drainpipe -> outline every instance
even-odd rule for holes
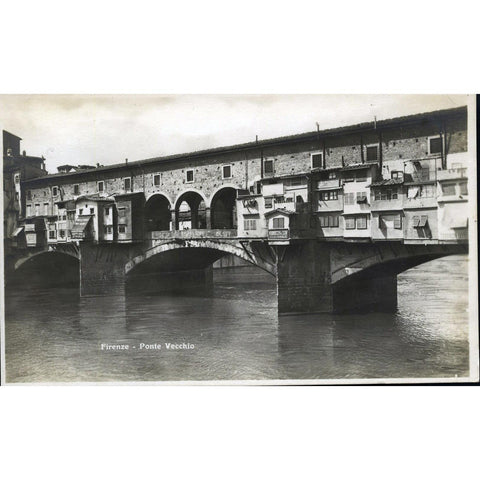
[[[381,130],[378,134],[379,136],[379,167],[380,177],[383,178],[383,169],[382,171],[383,163],[383,138]]]

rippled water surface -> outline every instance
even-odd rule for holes
[[[168,295],[79,298],[77,289],[25,289],[22,293],[6,292],[6,382],[213,380],[309,379],[438,377],[467,376],[469,364],[468,345],[468,291],[467,256],[455,256],[436,260],[406,272],[398,277],[399,310],[394,314],[277,316],[274,278],[254,268],[240,268],[216,271],[213,297],[175,296]],[[129,344],[129,351],[101,350],[101,344]],[[189,350],[167,350],[165,343],[193,345]],[[160,344],[162,349],[141,349],[141,344]]]

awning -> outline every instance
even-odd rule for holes
[[[452,211],[446,208],[443,217],[441,221],[441,226],[453,229],[460,228],[468,228],[468,218],[466,214],[460,215],[458,211]]]
[[[90,222],[92,217],[90,216],[79,216],[76,220],[72,228],[72,230],[71,235],[72,239],[83,239],[85,236],[85,232]]]
[[[24,227],[22,226],[23,227],[19,227],[13,232],[12,236],[13,238],[18,236],[18,235],[24,231]]]

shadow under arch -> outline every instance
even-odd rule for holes
[[[145,225],[146,231],[166,231],[171,230],[171,205],[169,199],[164,195],[160,193],[156,193],[149,197],[145,205]]]
[[[15,285],[22,284],[22,286],[30,285],[50,287],[51,286],[75,286],[79,285],[80,277],[80,262],[78,257],[72,253],[55,251],[45,251],[32,254],[27,257],[19,259],[15,264],[14,270],[7,282],[10,285]]]
[[[233,229],[237,227],[236,203],[237,191],[235,188],[227,186],[218,190],[212,197],[210,205],[211,219],[212,229]]]

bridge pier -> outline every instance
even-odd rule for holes
[[[397,307],[397,272],[393,269],[374,273],[370,272],[354,274],[332,283],[332,272],[339,269],[339,247],[333,243],[322,243],[312,240],[286,246],[276,246],[277,264],[277,282],[278,310],[279,314],[309,313],[338,313],[348,311],[395,311]],[[370,256],[376,251],[374,246],[364,246],[363,251],[363,256]]]

